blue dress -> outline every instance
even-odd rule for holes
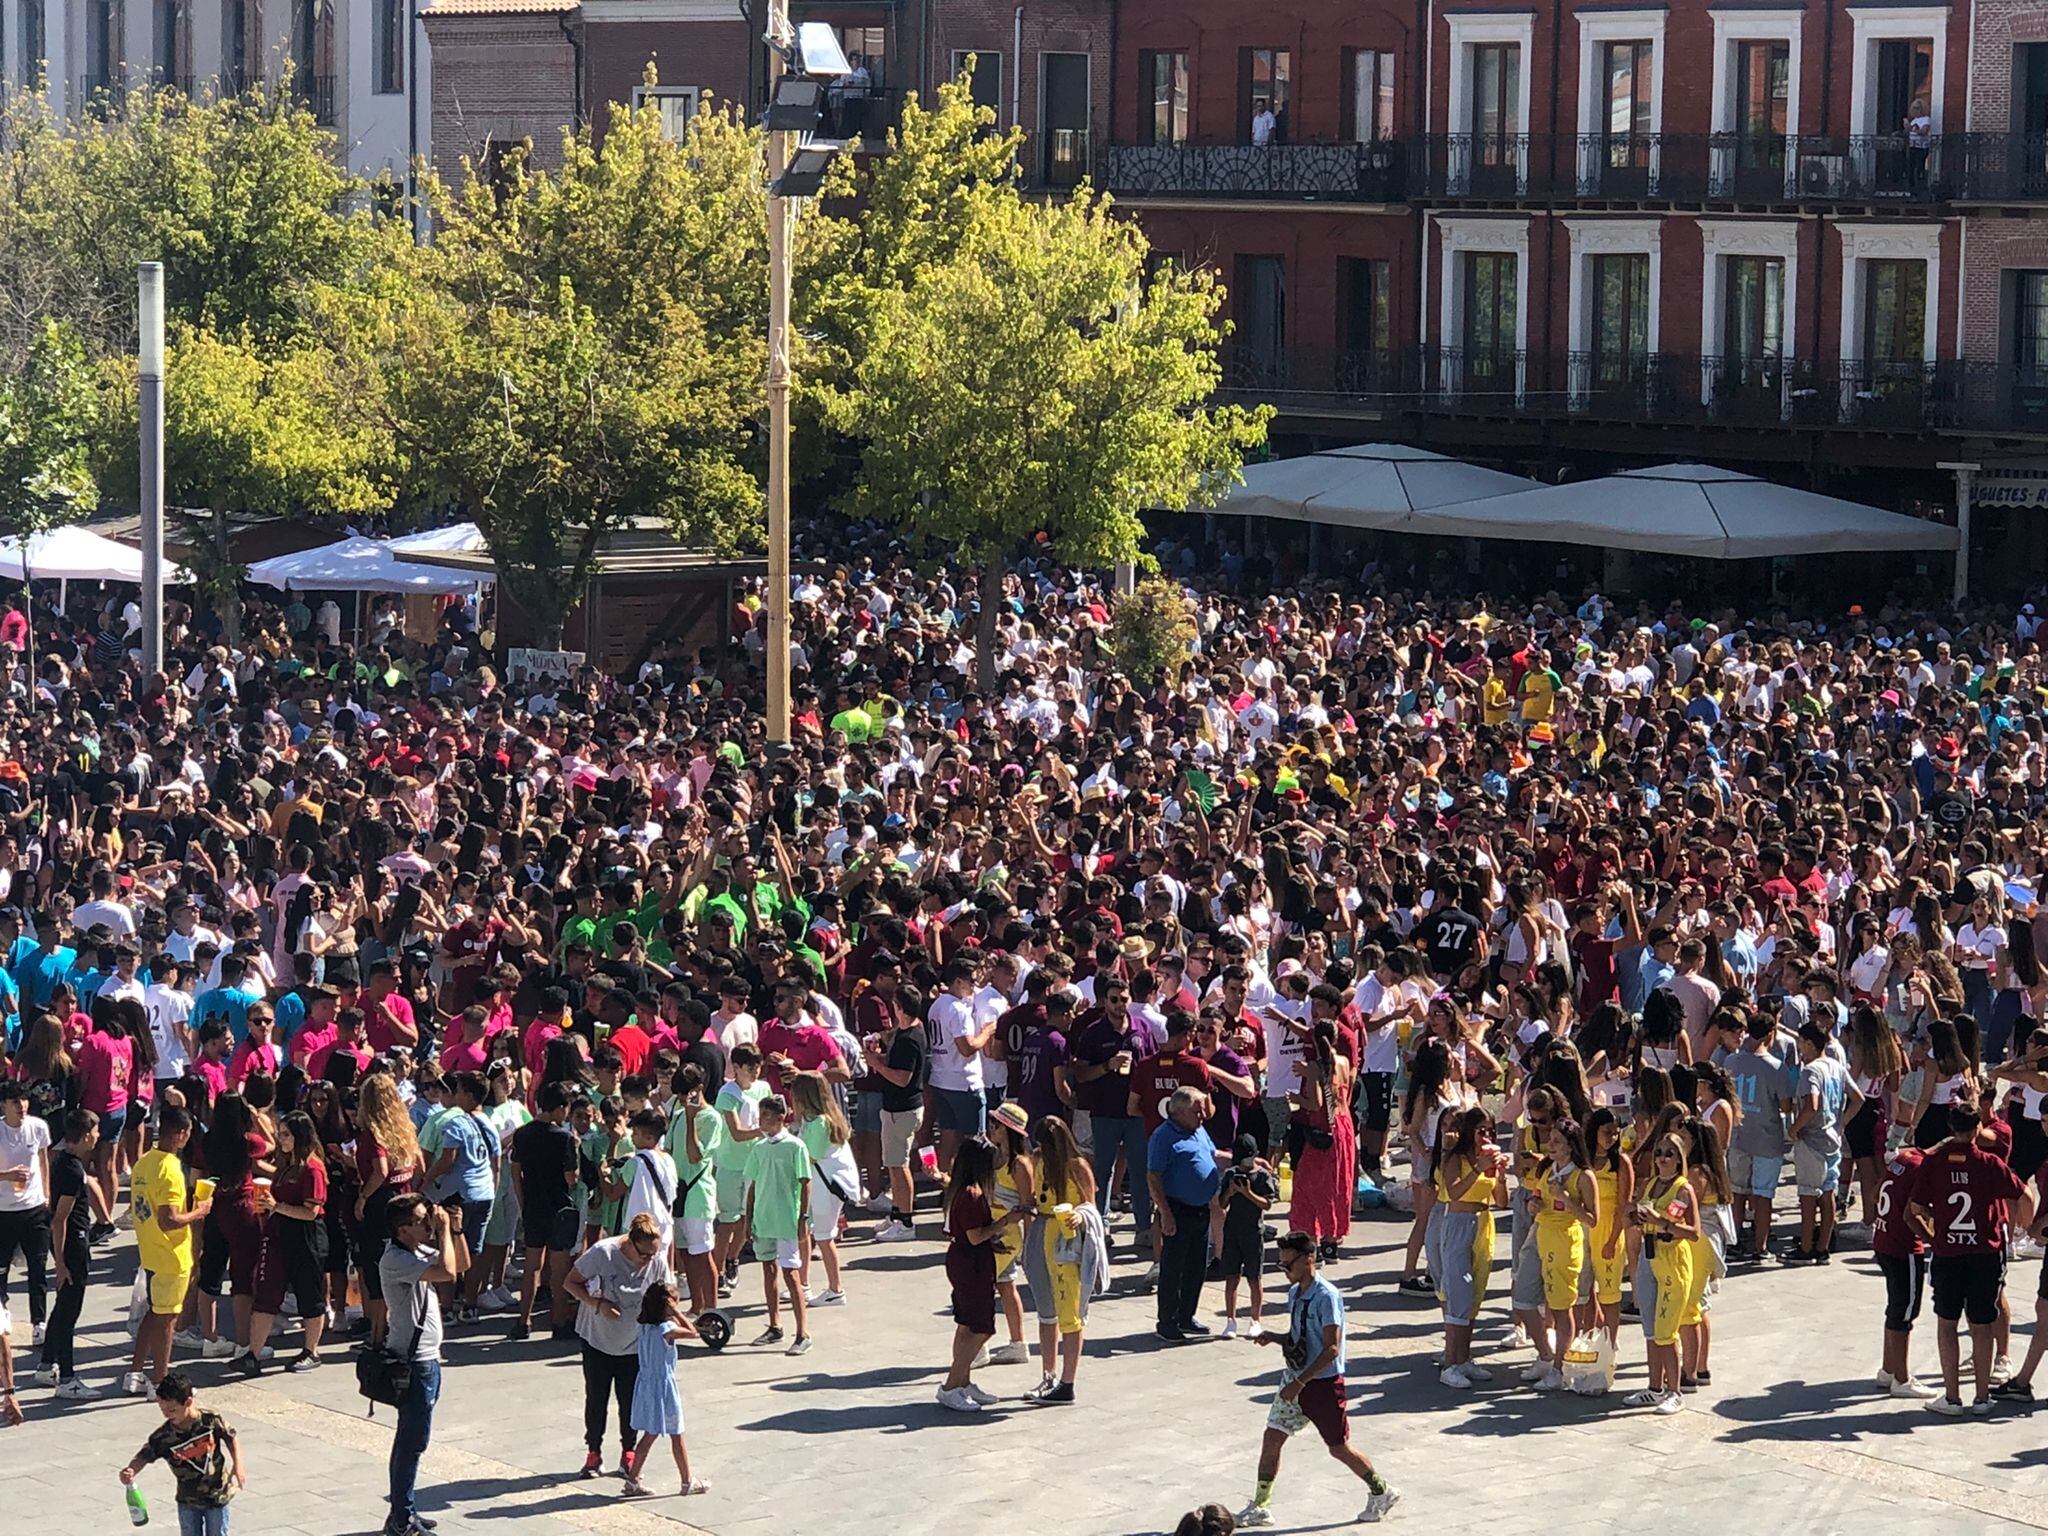
[[[677,1373],[677,1347],[666,1338],[666,1324],[639,1324],[637,1344],[638,1374],[631,1406],[632,1429],[638,1434],[675,1435],[684,1433],[684,1418]]]

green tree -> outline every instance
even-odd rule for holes
[[[1214,407],[1221,292],[1209,275],[1164,265],[1147,277],[1143,235],[1084,187],[1064,202],[1025,202],[1012,189],[973,202],[952,252],[924,265],[907,284],[879,290],[853,373],[861,407],[862,461],[855,503],[981,567],[979,667],[984,687],[993,682],[995,615],[1005,563],[1040,536],[1066,561],[1102,568],[1135,558],[1144,508],[1182,508],[1214,498],[1237,477],[1244,453],[1262,441],[1269,408]]]
[[[593,570],[604,537],[646,515],[660,519],[679,540],[728,553],[760,546],[757,425],[765,370],[765,216],[760,138],[734,115],[700,113],[681,142],[668,141],[654,108],[618,109],[600,145],[588,131],[565,136],[560,171],[535,170],[520,153],[505,161],[496,185],[472,171],[461,190],[429,187],[438,233],[432,245],[395,253],[376,284],[329,290],[321,305],[324,329],[351,417],[392,443],[407,482],[479,523],[508,590],[553,645]]]
[[[349,281],[384,243],[407,239],[403,226],[372,220],[365,189],[337,162],[334,136],[282,90],[257,87],[242,97],[192,100],[175,91],[138,85],[106,115],[55,116],[40,92],[14,92],[0,121],[0,369],[18,365],[46,318],[71,324],[91,358],[133,348],[137,262],[165,261],[169,318],[273,347],[295,341],[305,333],[305,295],[317,285]]]
[[[36,331],[16,368],[0,372],[0,532],[27,537],[86,515],[97,505],[98,489],[89,454],[100,406],[95,379],[75,332],[47,319]]]
[[[1141,579],[1130,592],[1118,596],[1113,606],[1108,641],[1118,670],[1137,683],[1152,684],[1167,676],[1192,657],[1198,633],[1192,605],[1182,587],[1159,576]]]

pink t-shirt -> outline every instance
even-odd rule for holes
[[[548,1043],[563,1033],[558,1023],[537,1018],[528,1028],[522,1044],[523,1063],[529,1072],[539,1074],[542,1070]]]
[[[133,1074],[133,1040],[97,1033],[81,1043],[74,1058],[81,1085],[81,1106],[100,1115],[124,1112],[128,1106],[130,1084]]]
[[[227,1077],[231,1086],[239,1088],[252,1071],[259,1071],[265,1075],[276,1077],[281,1062],[277,1048],[273,1043],[257,1047],[246,1039],[235,1048],[229,1059]]]
[[[366,998],[363,1005],[366,1021],[365,1035],[372,1053],[384,1053],[401,1043],[390,1027],[380,1009],[379,1002]],[[394,992],[381,999],[381,1008],[388,1010],[391,1017],[405,1025],[416,1027],[417,1022],[410,1002],[400,994]]]
[[[312,1054],[307,1060],[305,1069],[309,1078],[318,1079],[325,1077],[329,1061],[336,1054],[354,1058],[359,1072],[368,1067],[374,1055],[364,1044],[359,1042],[353,1046],[339,1043],[331,1043],[323,1046]]]
[[[216,1099],[228,1090],[228,1076],[226,1067],[223,1063],[211,1059],[199,1058],[191,1063],[193,1072],[207,1083],[212,1097]]]
[[[839,1061],[839,1052],[829,1032],[819,1025],[804,1023],[793,1026],[782,1023],[779,1019],[770,1019],[762,1025],[758,1043],[764,1058],[768,1079],[778,1093],[788,1091],[788,1083],[771,1059],[778,1054],[787,1055],[799,1071],[818,1070]]]
[[[481,1072],[487,1063],[487,1036],[471,1042],[458,1037],[444,1046],[439,1058],[439,1064],[444,1073],[463,1071]]]

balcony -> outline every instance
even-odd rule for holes
[[[1935,139],[1927,148],[1914,148],[1901,134],[1844,137],[1726,133],[1429,135],[1416,144],[1409,178],[1419,194],[1435,200],[1477,202],[1609,202],[1911,205],[1944,202],[1956,193],[1952,140]],[[2044,187],[2048,186],[2048,160],[2027,161],[2022,148],[2018,164],[2033,164]],[[1991,150],[1982,153],[1989,173]]]
[[[1104,177],[1107,190],[1124,197],[1163,197],[1263,201],[1324,201],[1376,203],[1402,200],[1406,194],[1407,151],[1404,145],[1388,141],[1365,143],[1254,145],[1116,145],[1106,150]]]
[[[1061,189],[1073,188],[1092,175],[1092,135],[1088,129],[1052,127],[1043,131],[1037,155],[1040,186]]]
[[[311,112],[316,122],[324,126],[332,126],[336,123],[337,100],[337,77],[304,72],[293,75],[293,92],[299,106]]]
[[[863,152],[879,152],[885,149],[887,137],[900,121],[903,94],[900,90],[870,88],[860,91],[836,91],[828,94],[819,129],[819,137],[840,140],[860,139]]]
[[[1948,137],[1957,198],[1967,200],[2005,202],[2048,200],[2048,134],[1972,133]]]

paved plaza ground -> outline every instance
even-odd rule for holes
[[[848,1306],[816,1314],[817,1349],[801,1360],[745,1347],[759,1325],[757,1281],[743,1276],[738,1341],[722,1356],[689,1353],[682,1374],[695,1470],[714,1484],[708,1496],[621,1503],[615,1479],[579,1482],[581,1378],[572,1349],[505,1340],[503,1319],[457,1330],[420,1501],[448,1536],[593,1532],[605,1536],[817,1536],[845,1532],[999,1532],[1007,1536],[1137,1536],[1166,1529],[1195,1502],[1244,1503],[1278,1354],[1241,1342],[1159,1345],[1137,1265],[1119,1254],[1117,1294],[1097,1304],[1075,1407],[954,1416],[932,1402],[949,1336],[938,1244],[852,1247]],[[1354,1256],[1333,1270],[1348,1301],[1353,1435],[1404,1493],[1390,1525],[1497,1532],[1914,1532],[2048,1530],[2048,1424],[2009,1410],[1990,1420],[1947,1421],[1873,1391],[1882,1285],[1861,1251],[1824,1268],[1738,1274],[1717,1298],[1714,1382],[1671,1419],[1623,1409],[1619,1399],[1546,1398],[1500,1385],[1461,1397],[1436,1383],[1434,1310],[1391,1291],[1407,1221],[1389,1213],[1354,1230]],[[230,1383],[217,1363],[193,1367],[204,1398],[239,1424],[254,1482],[233,1508],[236,1536],[349,1536],[379,1527],[391,1410],[369,1421],[340,1352],[321,1373]],[[0,1433],[8,1527],[50,1536],[99,1536],[125,1525],[115,1471],[158,1420],[153,1406],[133,1399],[64,1407],[27,1385],[28,1423]],[[1348,1527],[1363,1496],[1310,1438],[1292,1445],[1274,1499],[1280,1529],[1323,1531]],[[127,1294],[133,1243],[124,1234],[96,1265],[80,1361],[92,1380],[110,1386],[127,1343],[113,1305]],[[1508,1349],[1497,1273],[1480,1358],[1499,1366],[1528,1360]],[[1035,1366],[984,1371],[989,1389],[1015,1396],[1036,1382]],[[157,1467],[143,1481],[161,1523],[172,1524],[169,1478]],[[1624,1391],[1642,1381],[1641,1335],[1624,1333]],[[2011,1292],[2030,1317],[2038,1266],[2015,1265]],[[16,1271],[16,1316],[22,1380],[33,1362]],[[1916,1336],[1916,1358],[1932,1367],[1932,1322]],[[658,1449],[651,1481],[672,1489],[673,1469]]]

